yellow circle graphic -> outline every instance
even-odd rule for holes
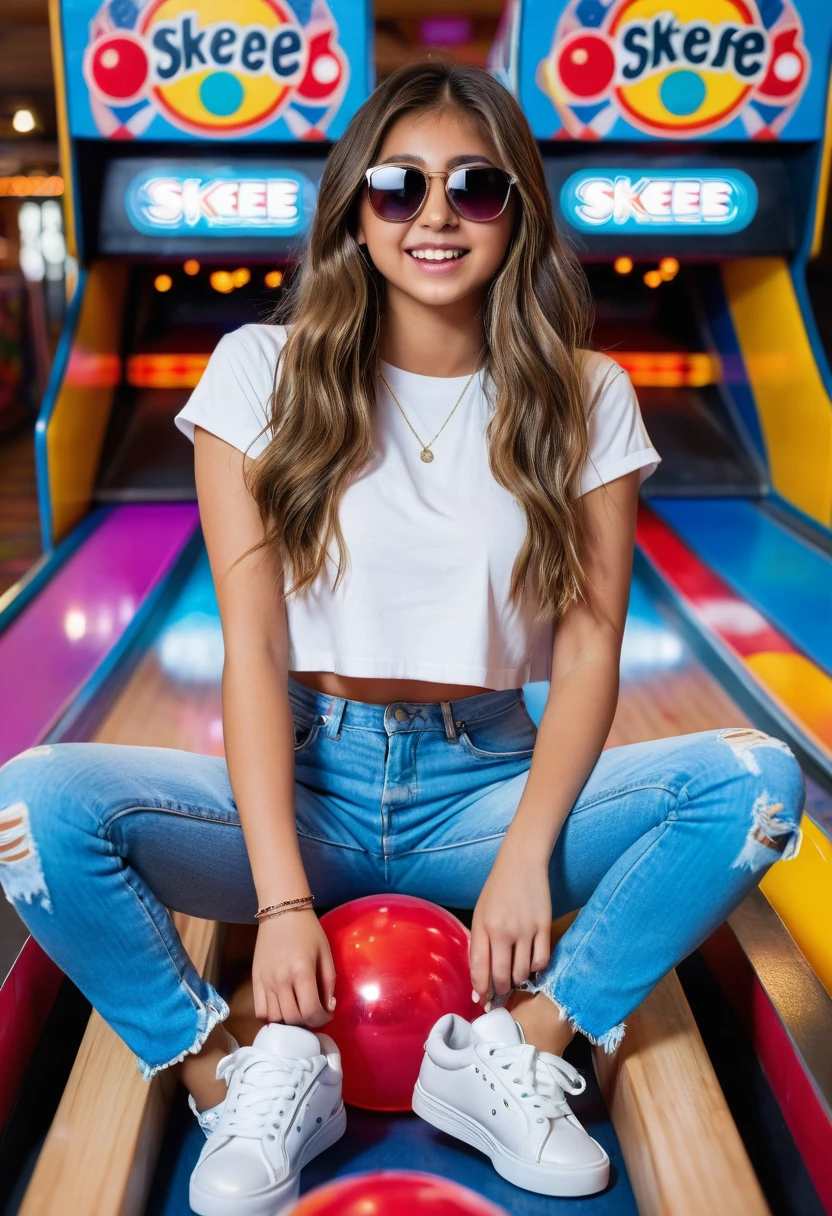
[[[693,64],[680,57],[670,66],[657,71],[646,68],[643,76],[630,83],[619,77],[615,92],[624,116],[635,125],[652,133],[686,133],[714,128],[731,120],[744,103],[752,87],[751,82],[731,70],[733,49],[728,49],[725,66],[718,70]],[[660,0],[625,0],[611,21],[610,34],[615,40],[621,57],[621,38],[626,28],[636,21],[652,31],[656,22],[666,29],[670,17],[679,28],[694,24],[710,27],[715,39],[726,25],[755,28],[757,23],[754,11],[744,0]]]
[[[295,17],[277,0],[237,0],[230,17],[228,0],[158,0],[144,15],[142,31],[148,44],[152,43],[161,26],[168,27],[161,45],[166,65],[172,62],[171,47],[179,57],[179,65],[169,80],[159,79],[158,71],[153,93],[161,114],[174,125],[200,135],[241,133],[275,120],[296,80],[289,84],[278,82],[267,67],[270,50],[269,34],[285,24],[296,25]],[[259,66],[250,72],[239,63],[239,43],[251,27],[257,27],[256,55],[249,56]],[[212,38],[221,27],[230,31],[220,46],[225,59],[236,50],[235,65],[210,61]],[[182,47],[186,42],[191,46],[190,62],[186,62]],[[201,57],[209,59],[209,63],[202,67]],[[181,37],[184,25],[187,37]]]

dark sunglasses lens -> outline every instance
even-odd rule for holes
[[[380,218],[390,221],[403,221],[413,217],[425,197],[425,178],[421,172],[397,166],[384,166],[374,171],[370,176],[368,190],[372,208]]]
[[[453,171],[448,180],[449,193],[461,216],[475,222],[486,222],[497,217],[504,208],[510,187],[509,178],[505,171],[497,168],[480,167],[471,169],[463,168]]]

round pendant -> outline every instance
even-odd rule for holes
[[[434,458],[434,454],[426,448],[420,453],[422,461],[427,462],[431,462]]]

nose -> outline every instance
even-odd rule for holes
[[[449,222],[454,223],[456,219],[456,214],[450,204],[445,189],[445,179],[438,176],[428,178],[428,194],[419,219],[433,227],[443,227]]]

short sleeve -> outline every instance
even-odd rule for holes
[[[584,494],[632,471],[640,470],[640,484],[654,472],[661,460],[647,433],[635,391],[628,375],[614,360],[599,352],[585,352],[583,367],[584,394],[588,412],[588,432],[589,448],[588,459],[581,478],[579,494]]]
[[[199,425],[255,459],[267,447],[271,437],[268,430],[261,434],[268,423],[270,398],[273,390],[275,368],[278,354],[286,339],[285,327],[251,323],[223,336],[215,348],[200,379],[183,408],[174,416],[175,425],[190,441],[194,442],[194,426]]]

